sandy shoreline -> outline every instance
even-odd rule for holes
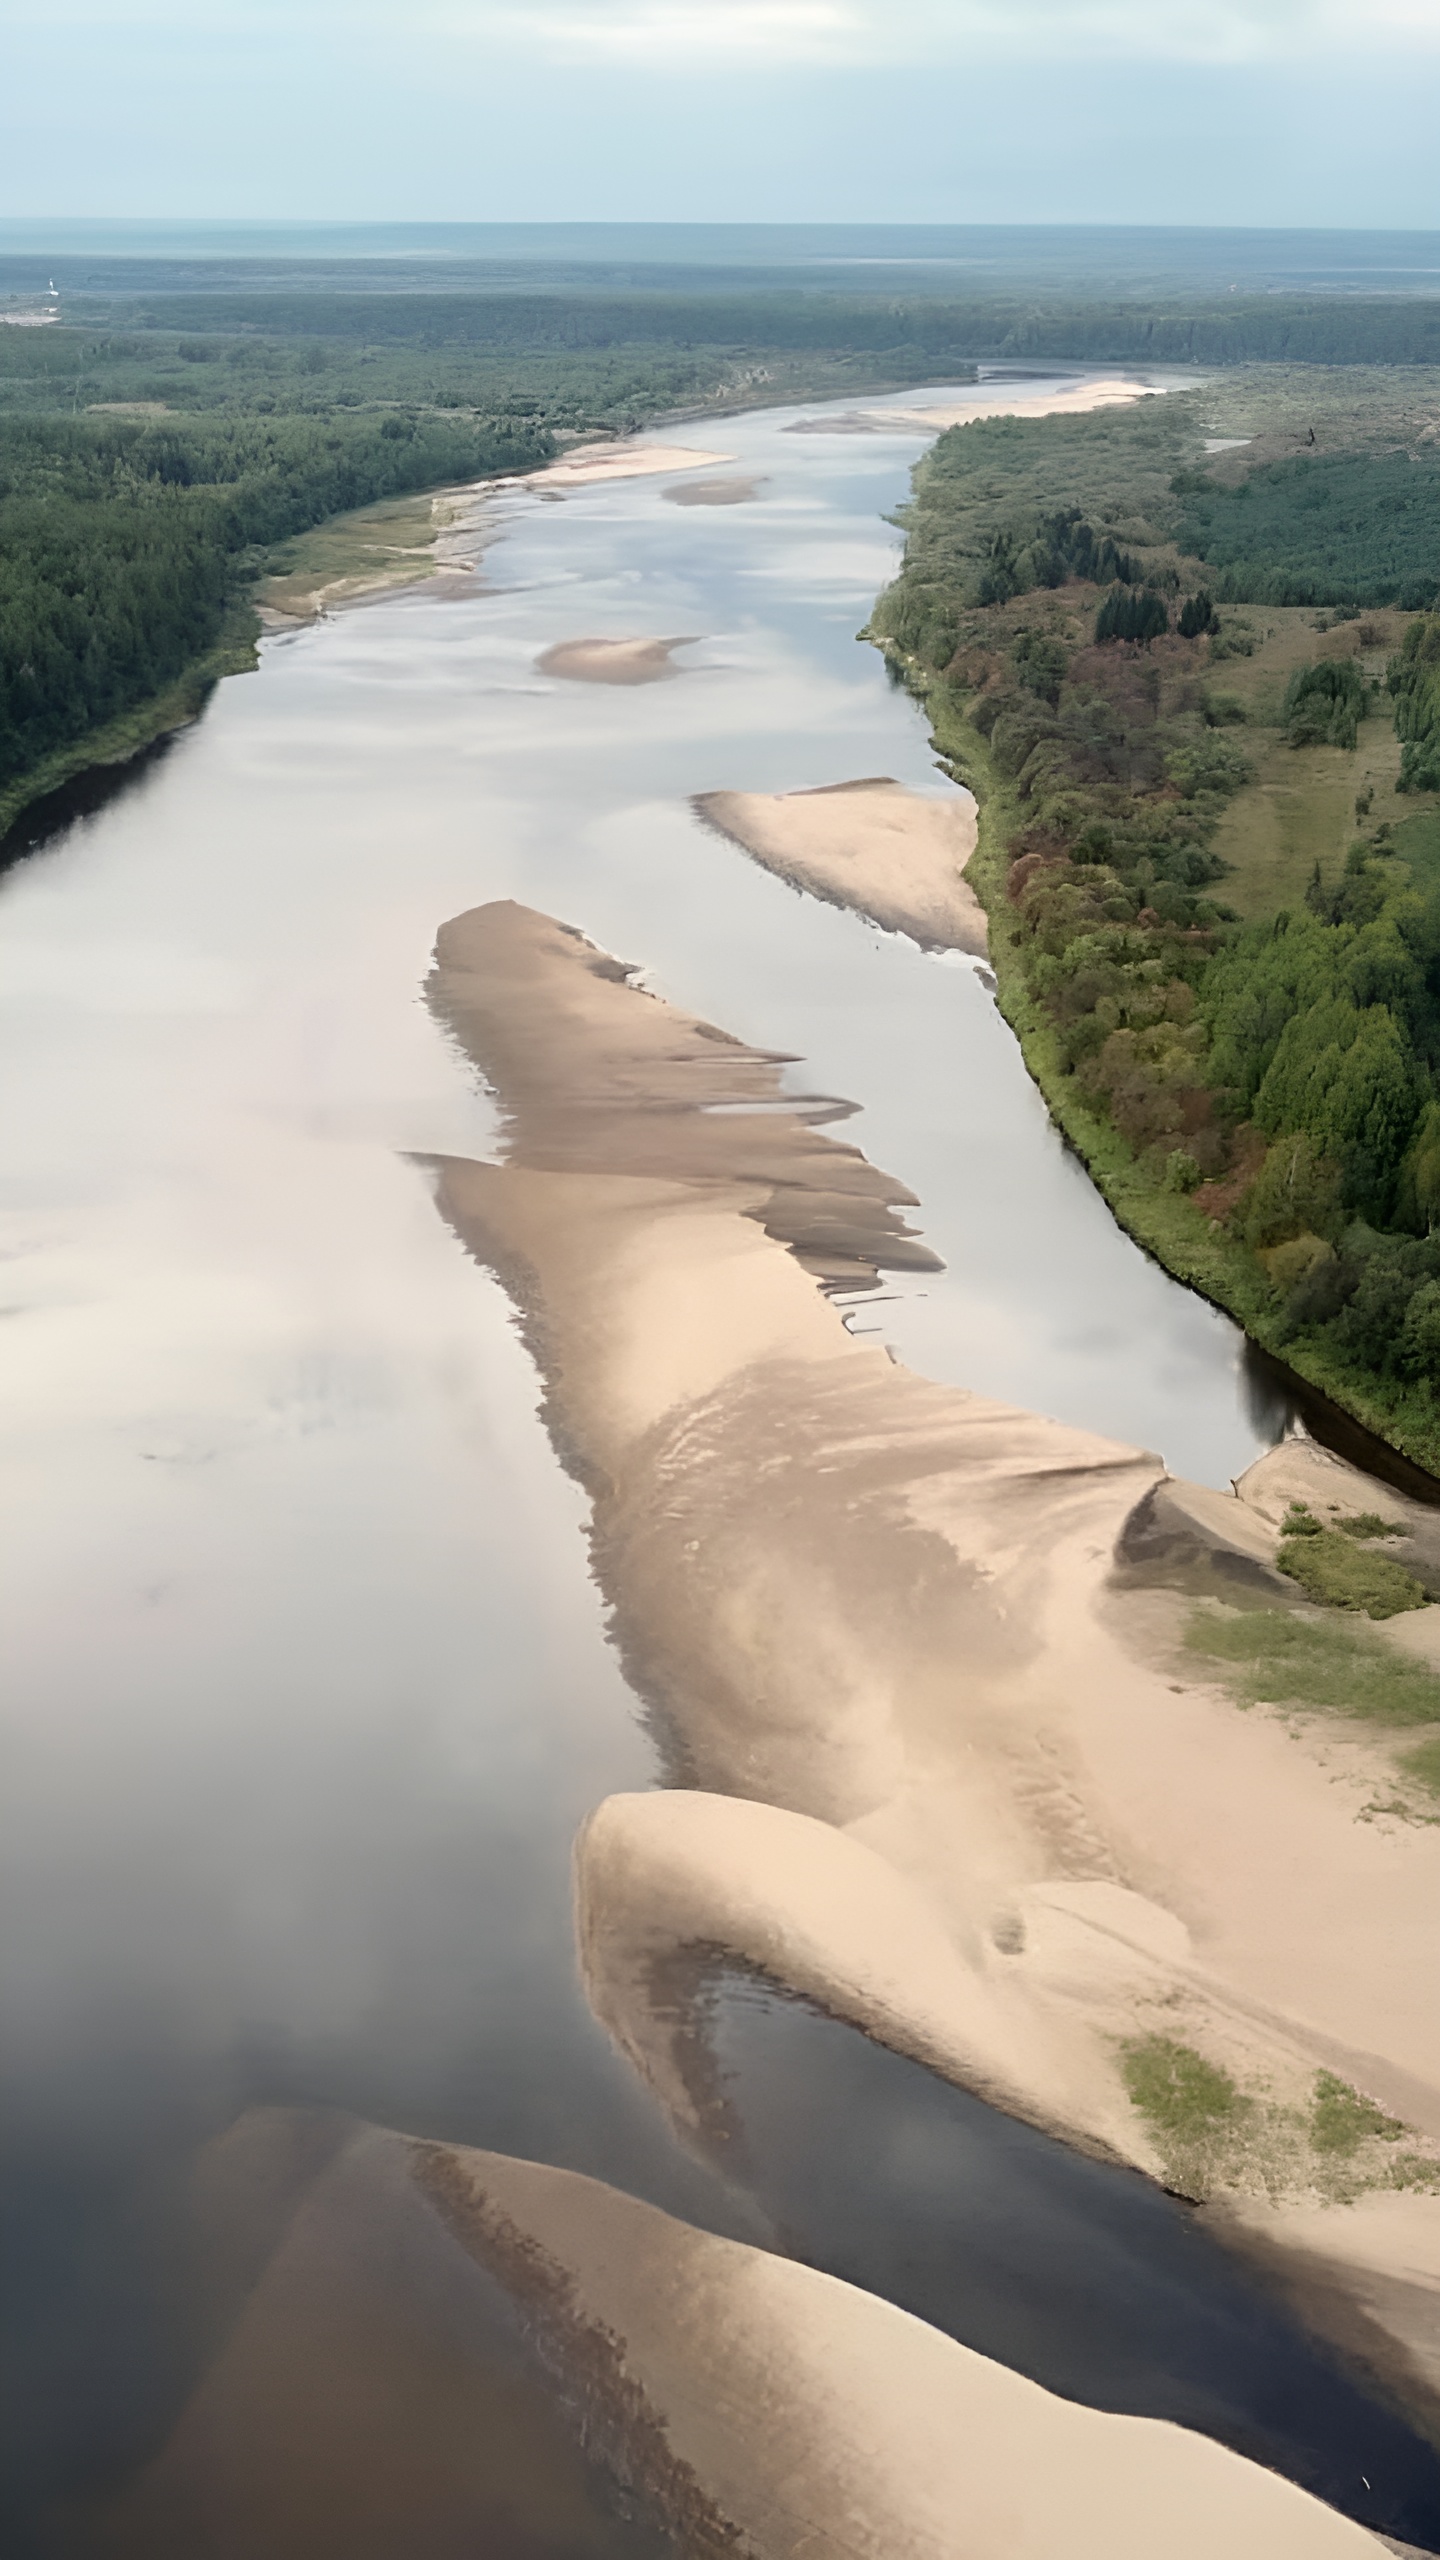
[[[647,1962],[686,1940],[731,1943],[848,2019],[1069,2139],[1169,2176],[1118,2068],[1125,2039],[1176,2038],[1290,2115],[1306,2107],[1317,2068],[1338,2071],[1426,2138],[1440,2135],[1440,2019],[1432,1986],[1440,1840],[1434,1829],[1359,1820],[1384,1761],[1361,1737],[1338,1770],[1316,1739],[1236,1708],[1177,1651],[1181,1597],[1115,1572],[1135,1520],[1195,1570],[1229,1556],[1270,1583],[1263,1469],[1248,1501],[1174,1484],[1158,1458],[918,1379],[850,1337],[797,1257],[884,1256],[905,1193],[803,1116],[712,1109],[772,1097],[777,1066],[646,994],[577,935],[507,903],[458,920],[441,933],[432,1001],[496,1088],[506,1115],[506,1164],[439,1163],[443,1214],[516,1295],[545,1383],[549,1427],[594,1499],[593,1555],[632,1681],[664,1720],[674,1780],[718,1802],[712,1815],[676,1796],[622,1801],[598,1815],[579,1851],[584,1956],[598,2011],[684,2128],[686,2094],[644,1991]],[[1370,2307],[1420,2399],[1440,2301],[1440,2197],[1377,2193],[1359,2206],[1325,2206],[1303,2139],[1282,2159],[1258,2139],[1215,2167],[1210,2189],[1282,2248],[1299,2213],[1306,2258],[1359,2298],[1363,2267],[1387,2279]],[[783,1815],[805,1845],[777,1859],[768,1825]],[[858,1941],[847,1911],[872,1914]]]

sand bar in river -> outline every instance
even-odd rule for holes
[[[862,913],[886,929],[905,932],[925,946],[951,947],[982,957],[988,948],[986,912],[963,875],[976,843],[976,806],[968,793],[920,794],[885,776],[777,794],[716,791],[698,795],[692,804],[702,819],[792,885]]]
[[[443,1214],[515,1295],[545,1379],[548,1424],[593,1497],[593,1554],[633,1685],[651,1702],[679,1785],[718,1800],[712,1818],[680,1795],[617,1800],[581,1843],[581,1913],[595,2007],[677,2118],[686,2107],[665,2022],[651,2014],[646,1984],[677,1943],[737,1943],[762,1969],[1032,2121],[1162,2176],[1180,2175],[1126,2092],[1125,2041],[1159,2036],[1207,2058],[1255,2096],[1255,2137],[1182,2171],[1285,2242],[1285,2210],[1306,2207],[1304,2254],[1351,2280],[1353,2208],[1323,2206],[1303,2129],[1318,2069],[1335,2071],[1407,2124],[1415,2156],[1431,2160],[1440,2131],[1440,2014],[1433,1994],[1440,1832],[1364,1818],[1389,1770],[1384,1744],[1358,1735],[1339,1764],[1315,1735],[1231,1704],[1178,1642],[1189,1597],[1156,1584],[1173,1554],[1193,1595],[1196,1575],[1287,1605],[1291,1588],[1271,1571],[1274,1528],[1252,1502],[1174,1483],[1159,1457],[916,1377],[850,1335],[811,1277],[861,1276],[925,1251],[898,1218],[905,1190],[825,1133],[820,1107],[781,1109],[780,1064],[633,986],[625,968],[552,921],[505,902],[458,919],[441,932],[431,1001],[487,1075],[505,1114],[507,1162],[436,1164]],[[1372,2219],[1388,2287],[1369,2307],[1421,2391],[1420,2348],[1440,2309],[1440,2195],[1393,2196]],[[1266,2147],[1267,2106],[1303,2128],[1282,2160]],[[1404,2210],[1403,2273],[1390,2242],[1391,2208]],[[770,1833],[777,1816],[798,1827],[782,1858]]]

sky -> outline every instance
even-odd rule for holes
[[[1440,0],[1059,0],[6,0],[5,75],[0,103],[0,216],[351,220],[1032,221],[1440,227]]]

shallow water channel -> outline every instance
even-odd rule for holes
[[[7,1629],[3,2089],[6,2550],[69,2549],[67,2512],[110,2495],[164,2438],[195,2376],[182,2207],[194,2153],[255,2104],[314,2106],[582,2169],[717,2229],[775,2238],[1077,2395],[1210,2426],[1414,2542],[1440,2546],[1435,2460],[1168,2200],[1078,2159],[787,2003],[724,1995],[714,2025],[751,2165],[719,2171],[681,2151],[588,2012],[574,1971],[568,1865],[575,1825],[604,1793],[653,1781],[656,1755],[610,1649],[584,1558],[584,1502],[551,1451],[507,1301],[439,1222],[417,1156],[490,1152],[492,1112],[419,996],[437,925],[470,904],[514,895],[643,966],[650,984],[755,1044],[797,1054],[796,1083],[861,1105],[844,1134],[913,1187],[944,1274],[895,1280],[854,1315],[918,1369],[1158,1448],[1178,1471],[1223,1485],[1285,1425],[1231,1325],[1144,1260],[1055,1138],[983,978],[786,889],[693,820],[691,792],[814,785],[877,773],[939,789],[922,719],[854,635],[899,555],[891,527],[921,435],[794,434],[783,410],[673,431],[760,480],[752,504],[675,506],[661,477],[555,497],[506,493],[471,595],[399,595],[278,640],[122,792],[60,829],[0,882],[3,1601]],[[555,642],[586,635],[690,635],[676,680],[623,690],[543,677],[535,662]],[[449,2553],[455,2522],[366,2542],[336,2478],[334,2533],[307,2507],[306,2551]],[[852,2128],[816,2181],[798,2170],[835,2122]]]

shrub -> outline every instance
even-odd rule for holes
[[[1358,2091],[1332,2073],[1323,2070],[1316,2075],[1310,2122],[1311,2141],[1318,2152],[1349,2157],[1370,2137],[1394,2142],[1406,2131],[1403,2123],[1386,2115]]]
[[[1228,2073],[1195,2050],[1173,2038],[1154,2034],[1128,2040],[1122,2048],[1122,2077],[1131,2102],[1144,2119],[1174,2185],[1183,2193],[1202,2198],[1223,2172],[1228,2154],[1254,2112],[1253,2102],[1244,2096]]]

